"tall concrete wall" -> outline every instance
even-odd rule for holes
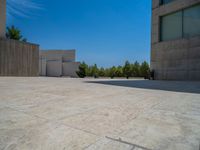
[[[13,40],[7,40],[4,39],[0,40],[0,76],[38,76],[39,74],[39,47],[38,45],[22,42],[17,41]]]
[[[155,71],[155,79],[160,80],[200,80],[200,38],[199,36],[191,38],[184,39],[184,38],[176,40],[168,41],[164,41],[164,42],[160,40],[160,17],[169,14],[200,3],[200,0],[175,0],[175,1],[168,4],[159,6],[159,0],[153,0],[152,7],[152,23],[151,58],[151,69]]]
[[[3,38],[5,38],[6,24],[6,0],[0,0],[0,39]]]

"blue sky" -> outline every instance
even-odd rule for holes
[[[14,25],[22,30],[22,34],[31,42],[40,44],[41,49],[77,49],[77,61],[84,61],[89,64],[93,64],[95,63],[99,66],[108,67],[114,65],[119,65],[123,64],[125,60],[133,61],[137,60],[140,62],[145,60],[149,62],[150,56],[150,32],[151,10],[151,0],[40,0],[36,0],[31,4],[35,4],[39,7],[23,7],[24,11],[20,14],[8,15],[7,25]]]

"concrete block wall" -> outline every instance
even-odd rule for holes
[[[195,37],[186,39],[182,38],[182,39],[161,42],[160,39],[160,17],[183,9],[200,3],[200,0],[175,0],[175,1],[168,4],[159,6],[159,0],[153,0],[152,7],[152,29],[151,52],[151,69],[156,71],[155,72],[155,79],[160,80],[200,80],[200,36]]]
[[[0,42],[0,76],[38,76],[39,74],[39,60],[38,62],[39,56],[39,45],[12,40],[1,39]]]

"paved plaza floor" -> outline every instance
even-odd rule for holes
[[[85,79],[53,78],[42,77],[34,78],[30,78],[0,77],[0,150],[97,150],[199,150],[200,146],[200,82],[157,81],[139,80],[126,80],[120,79],[116,80],[102,79]]]

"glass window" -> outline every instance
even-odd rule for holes
[[[182,11],[179,12],[178,12],[165,16],[161,17],[161,41],[165,41],[170,40],[177,39],[182,37]]]
[[[161,4],[166,4],[171,2],[175,0],[161,0]]]
[[[183,23],[184,31],[183,29],[184,33],[184,37],[187,37],[185,38],[193,36],[200,35],[200,5],[197,6],[195,6],[184,10],[184,14]]]

